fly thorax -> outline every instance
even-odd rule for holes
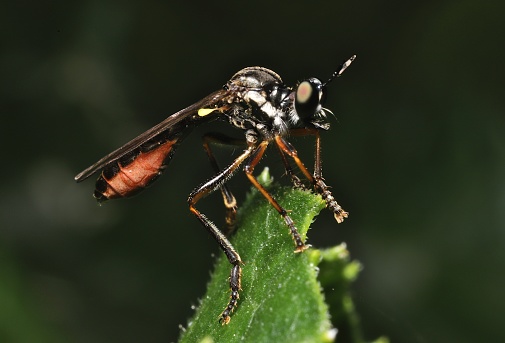
[[[277,131],[284,131],[287,129],[285,121],[285,113],[279,104],[272,100],[268,94],[263,90],[260,91],[256,90],[250,90],[245,94],[244,99],[252,108],[254,116],[259,120],[264,123],[268,125],[273,129]]]

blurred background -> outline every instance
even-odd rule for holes
[[[228,125],[217,123],[196,129],[180,147],[164,176],[151,188],[130,200],[115,200],[98,207],[92,196],[94,180],[76,184],[72,178],[81,170],[171,114],[220,88],[237,70],[254,64],[274,69],[288,85],[311,75],[325,80],[343,60],[356,53],[358,58],[342,77],[331,84],[326,106],[335,113],[331,130],[322,135],[324,175],[340,204],[350,213],[349,219],[339,226],[325,210],[309,232],[310,243],[321,248],[346,241],[352,256],[365,265],[353,292],[367,340],[384,334],[396,342],[465,342],[505,341],[503,322],[505,311],[505,85],[504,2],[430,0],[413,3],[402,1],[256,1],[245,4],[229,1],[172,4],[147,0],[135,4],[92,0],[88,1],[11,2],[0,11],[0,82],[2,166],[0,184],[0,342],[173,342],[203,294],[218,247],[187,209],[186,199],[191,190],[213,174],[201,145],[201,135],[207,131],[229,131]],[[199,208],[222,226],[224,213],[219,193],[199,203]],[[292,140],[308,165],[312,165],[313,140],[309,137]],[[260,166],[270,166],[277,181],[288,184],[274,152]],[[231,186],[240,202],[249,188],[244,174],[238,173]],[[238,151],[225,150],[218,155],[222,165],[231,160]]]

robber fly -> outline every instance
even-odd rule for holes
[[[161,175],[179,145],[187,133],[197,125],[217,119],[228,121],[232,126],[242,130],[245,137],[241,140],[218,134],[208,134],[203,137],[203,145],[216,174],[191,192],[188,198],[189,209],[215,239],[232,265],[229,282],[231,290],[230,300],[219,318],[224,325],[230,322],[230,316],[237,304],[241,287],[241,258],[225,235],[217,226],[195,207],[200,199],[220,188],[226,209],[226,223],[229,230],[234,227],[237,203],[226,184],[243,163],[247,177],[284,219],[296,246],[295,253],[304,251],[307,247],[302,240],[295,225],[288,213],[258,181],[253,174],[268,145],[272,143],[277,147],[287,173],[295,186],[303,188],[303,184],[290,166],[288,158],[292,159],[316,192],[322,196],[338,223],[342,222],[348,215],[336,201],[322,177],[320,153],[320,130],[329,130],[326,113],[331,111],[323,108],[327,84],[342,74],[356,57],[352,56],[339,67],[325,83],[312,77],[299,83],[294,89],[285,85],[277,73],[262,67],[248,67],[237,72],[222,88],[190,106],[175,113],[160,123],[111,153],[77,175],[74,179],[79,183],[99,171],[94,197],[100,202],[110,199],[132,196],[145,188]],[[286,136],[314,135],[316,144],[314,174],[310,173],[298,156],[294,147],[287,141]],[[220,169],[211,149],[212,144],[239,146],[245,147],[242,153],[224,169]]]

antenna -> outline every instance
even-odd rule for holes
[[[349,67],[356,57],[356,55],[354,55],[349,58],[349,59],[342,63],[339,67],[332,75],[323,85],[324,86],[325,86],[337,77],[338,77]]]

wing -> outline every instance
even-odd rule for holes
[[[193,115],[197,114],[199,109],[206,108],[214,108],[224,99],[230,95],[230,91],[224,89],[215,92],[207,96],[198,102],[171,115],[163,121],[130,141],[121,147],[102,158],[98,161],[74,177],[77,182],[81,182],[103,168],[110,163],[115,161],[131,151],[137,148],[147,141],[154,138],[173,126],[185,119]],[[205,112],[204,115],[208,114],[210,112]]]

